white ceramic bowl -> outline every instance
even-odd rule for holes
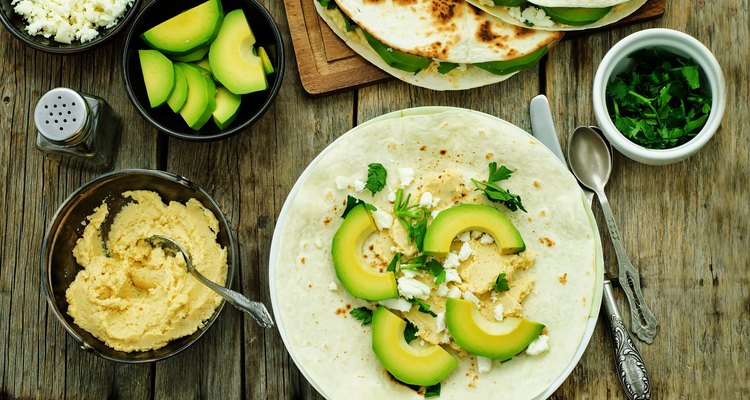
[[[617,43],[607,52],[598,68],[594,79],[592,100],[596,118],[599,126],[610,143],[621,153],[638,162],[654,165],[662,165],[674,163],[685,159],[692,155],[705,145],[718,129],[725,110],[726,96],[725,81],[719,64],[709,49],[696,39],[685,33],[668,29],[648,29],[631,34]],[[632,67],[633,61],[627,57],[638,49],[658,47],[679,55],[689,57],[697,63],[706,75],[712,94],[711,110],[705,125],[695,137],[686,143],[670,149],[650,149],[634,143],[618,131],[609,115],[606,98],[606,87],[610,80],[620,73]]]

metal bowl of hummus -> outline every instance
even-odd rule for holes
[[[144,239],[152,235],[160,234],[172,237],[186,247],[196,268],[214,282],[230,287],[238,259],[238,246],[228,222],[216,202],[200,186],[181,176],[163,171],[132,169],[111,172],[86,183],[63,202],[51,221],[42,246],[42,285],[53,312],[82,349],[112,361],[131,363],[153,362],[175,355],[197,341],[210,327],[221,312],[224,301],[188,274],[182,257],[165,254],[162,249],[150,246]]]

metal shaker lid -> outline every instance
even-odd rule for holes
[[[87,122],[88,114],[88,105],[82,96],[73,90],[66,88],[55,88],[44,94],[37,103],[34,113],[34,120],[37,130],[46,138],[54,142],[63,143],[71,140],[82,133]]]

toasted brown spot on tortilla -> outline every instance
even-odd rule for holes
[[[308,284],[308,288],[312,288],[312,284]]]
[[[488,152],[485,156],[486,159],[489,160],[494,156],[494,154],[490,152],[489,154]]]
[[[463,0],[445,0],[443,1],[433,1],[432,6],[431,13],[434,19],[441,23],[447,24],[453,19],[458,16],[457,9],[458,5],[463,5]]]
[[[518,38],[522,38],[526,36],[532,36],[537,32],[534,30],[517,26],[515,26],[515,36]]]
[[[417,0],[393,0],[393,3],[398,5],[407,6],[415,4],[419,1]]]
[[[563,285],[565,285],[567,282],[567,273],[564,273],[564,274],[559,277],[558,276],[558,281]]]
[[[534,180],[533,182],[533,186],[536,188],[539,188],[540,186],[540,182],[538,180]]]
[[[374,251],[374,244],[372,244],[369,246],[369,250]]]
[[[331,217],[325,217],[323,221],[324,224],[327,225],[332,221]]]
[[[342,316],[346,317],[346,312],[345,308],[339,308],[334,312],[338,315],[344,315]]]
[[[353,307],[349,304],[345,304],[347,305],[345,306],[346,310],[349,310]]]
[[[547,247],[551,247],[555,246],[555,242],[551,239],[547,237],[542,237],[538,239],[540,243],[546,245]]]
[[[440,150],[440,155],[445,155],[447,152],[447,150]]]
[[[427,147],[428,146],[424,145],[420,147],[420,151],[425,151]]]
[[[542,217],[546,216],[546,214],[547,214],[545,210],[541,210],[539,214]]]
[[[533,220],[531,219],[533,218],[529,217],[526,219],[530,222]]]
[[[300,262],[303,264],[305,264],[306,260],[306,259],[304,256],[300,258]]]

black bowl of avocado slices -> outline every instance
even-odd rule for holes
[[[128,33],[122,57],[123,77],[128,96],[139,113],[158,130],[176,138],[193,141],[210,141],[226,138],[246,129],[268,110],[276,96],[283,80],[285,53],[279,28],[268,11],[255,0],[188,0],[180,2],[156,0],[145,7],[136,17]]]

